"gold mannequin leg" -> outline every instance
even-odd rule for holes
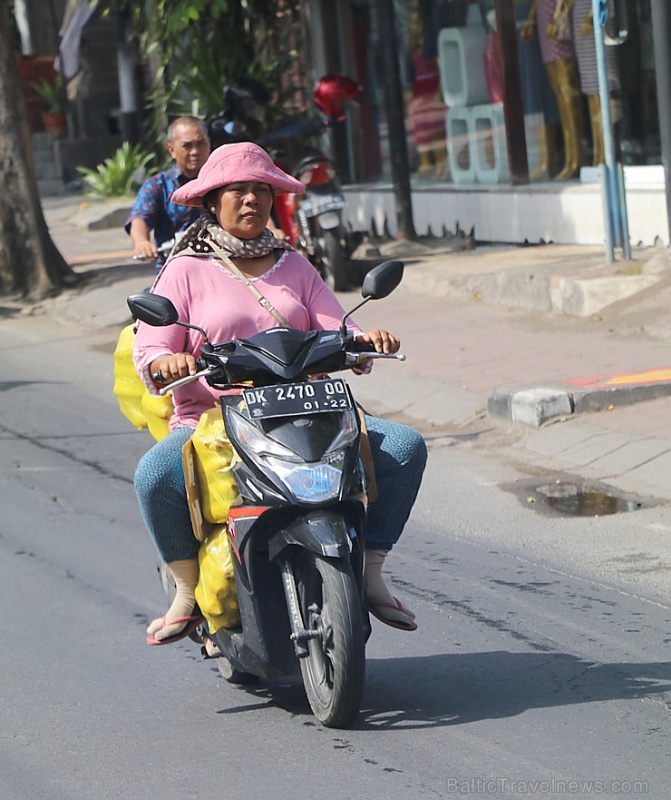
[[[433,149],[433,154],[435,165],[435,178],[438,180],[446,180],[449,176],[449,163],[447,159],[447,149],[445,145]]]
[[[564,141],[565,155],[564,167],[554,179],[558,180],[567,180],[577,175],[582,164],[582,143],[583,119],[579,78],[576,59],[560,59],[546,65],[551,86],[556,96]]]
[[[548,177],[553,175],[556,171],[556,163],[557,159],[556,144],[557,136],[556,125],[544,125],[539,132],[539,136],[542,140],[541,144],[544,148],[544,172],[538,177]]]
[[[530,181],[536,181],[547,177],[550,169],[550,151],[550,139],[549,130],[547,125],[538,126],[537,134],[538,164],[536,168],[530,176]]]
[[[418,177],[427,177],[431,175],[433,170],[433,160],[430,150],[424,146],[418,149],[418,161],[419,161],[417,173]]]
[[[588,96],[588,104],[590,116],[593,145],[593,157],[592,164],[596,167],[605,162],[603,138],[603,126],[600,102],[600,96],[596,94],[592,94]]]

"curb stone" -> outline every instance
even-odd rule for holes
[[[509,388],[497,388],[490,395],[487,406],[489,415],[493,418],[537,428],[552,420],[562,417],[596,412],[619,406],[629,405],[671,395],[671,383],[654,383],[602,389],[568,389],[559,385],[515,387]]]

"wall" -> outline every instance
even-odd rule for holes
[[[466,232],[474,228],[476,241],[511,243],[536,243],[545,242],[600,245],[605,241],[601,192],[598,184],[548,185],[518,188],[502,187],[414,190],[412,196],[415,229],[418,235],[454,233],[457,227]],[[347,203],[344,213],[345,221],[353,230],[382,233],[386,228],[393,237],[397,231],[393,190],[390,184],[349,186],[345,188]],[[663,187],[634,186],[626,190],[631,245],[652,246],[659,242],[669,245],[665,195]]]

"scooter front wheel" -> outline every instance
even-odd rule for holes
[[[293,566],[304,626],[313,636],[307,641],[308,655],[300,660],[302,676],[309,703],[317,719],[327,727],[346,728],[352,724],[359,712],[363,692],[365,672],[365,644],[359,592],[349,560],[326,558],[303,550]]]

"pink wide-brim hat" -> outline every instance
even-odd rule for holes
[[[298,194],[305,193],[305,188],[302,182],[294,178],[275,165],[268,153],[256,144],[246,142],[223,145],[215,149],[201,168],[198,176],[173,192],[171,199],[173,203],[191,206],[202,206],[204,197],[211,191],[232,183],[249,182],[259,182],[269,184],[277,194],[292,192]]]

